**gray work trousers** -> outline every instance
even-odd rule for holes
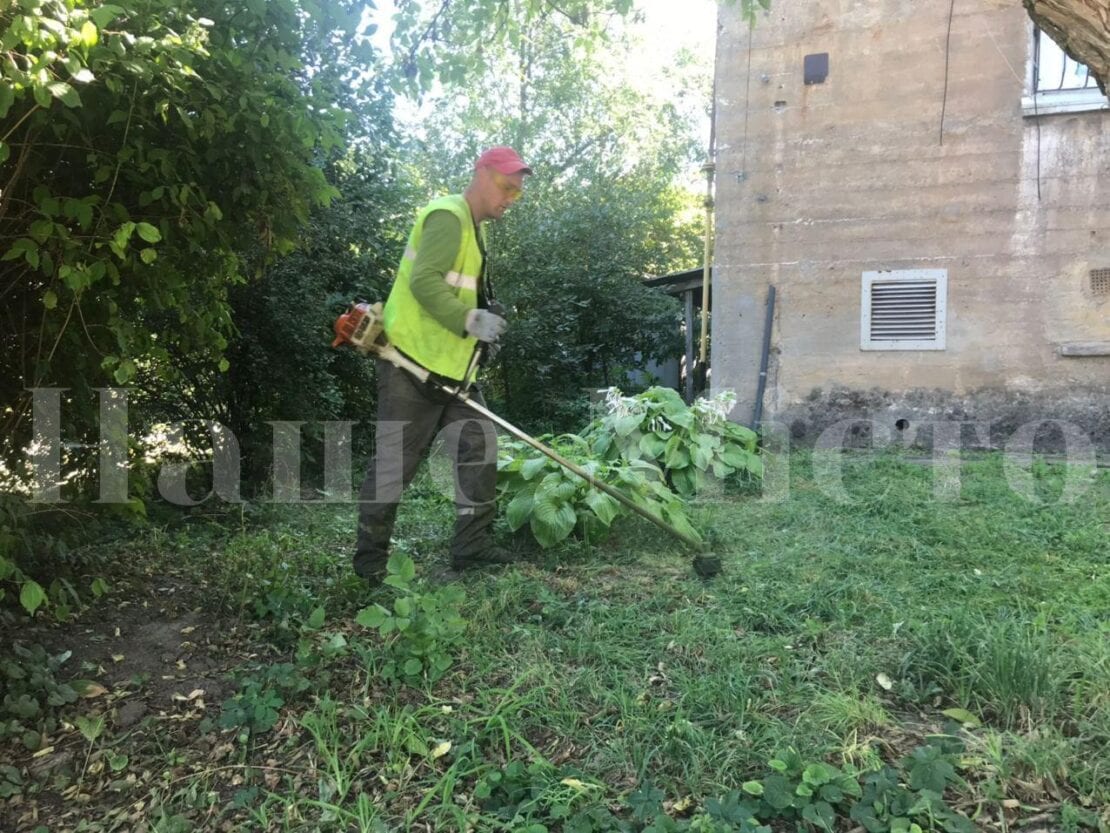
[[[445,448],[454,463],[456,521],[450,551],[451,558],[465,558],[486,550],[492,544],[491,527],[495,516],[496,466],[496,432],[493,424],[456,398],[420,381],[407,372],[379,359],[377,363],[378,411],[375,451],[360,491],[359,524],[354,561],[355,572],[364,578],[383,574],[397,510],[403,489],[408,486],[435,437],[442,432]],[[485,406],[479,390],[470,388],[470,399]]]

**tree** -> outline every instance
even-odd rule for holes
[[[273,434],[269,421],[286,420],[304,423],[302,452],[306,481],[318,468],[324,421],[350,421],[362,424],[353,436],[366,440],[375,404],[374,362],[359,353],[331,348],[332,324],[352,299],[384,297],[402,252],[413,203],[397,157],[396,138],[381,123],[376,142],[366,137],[325,169],[328,179],[341,194],[328,205],[314,211],[295,251],[270,265],[259,280],[233,287],[229,299],[238,330],[227,351],[231,366],[226,374],[215,373],[211,365],[197,365],[189,387],[214,391],[218,410],[210,414],[192,413],[216,419],[229,427],[240,442],[245,477],[255,484],[261,484],[272,461]],[[390,108],[385,105],[375,109],[380,123],[389,120]],[[191,402],[180,401],[181,413],[189,412]]]
[[[0,331],[0,421],[5,441],[2,457],[14,465],[28,439],[28,388],[54,385],[74,391],[65,411],[70,430],[80,438],[96,430],[96,386],[128,384],[141,377],[171,386],[182,382],[181,362],[200,362],[218,372],[229,367],[224,353],[235,331],[229,299],[232,288],[257,275],[274,256],[291,250],[312,209],[336,195],[320,164],[339,148],[349,123],[344,109],[358,105],[358,93],[349,85],[352,56],[371,54],[352,36],[360,21],[361,3],[277,0],[229,5],[215,0],[121,0],[113,4],[80,0],[14,0],[0,15],[0,285],[4,319]]]
[[[537,429],[578,427],[588,404],[582,388],[626,384],[626,371],[679,352],[680,314],[674,299],[643,286],[642,277],[696,265],[701,252],[702,217],[697,196],[674,185],[700,154],[695,124],[675,103],[623,81],[629,45],[616,25],[599,41],[576,39],[564,15],[540,15],[520,31],[519,45],[484,51],[490,71],[471,83],[467,102],[443,97],[426,120],[435,130],[418,158],[428,160],[425,176],[432,191],[458,190],[469,175],[470,166],[482,147],[507,142],[514,144],[534,168],[521,202],[491,232],[489,273],[499,299],[509,307],[511,323],[499,360],[490,373],[488,391],[509,418]],[[688,96],[706,103],[709,77],[692,62],[678,62]]]
[[[479,0],[465,3],[437,0],[425,3],[399,0],[393,36],[396,88],[417,95],[427,92],[436,81],[446,86],[465,87],[498,65],[500,51],[505,49],[520,52],[531,36],[537,23],[556,23],[577,47],[602,41],[613,23],[634,13],[635,0]],[[757,11],[770,9],[770,0],[719,0],[727,4],[739,6],[743,18],[754,24]]]
[[[1042,29],[1073,59],[1087,66],[1097,82],[1102,93],[1106,95],[1110,86],[1110,10],[1104,0],[1023,0],[1024,5],[1035,24]]]

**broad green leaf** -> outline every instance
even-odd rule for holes
[[[32,94],[35,101],[38,106],[44,109],[49,108],[52,102],[50,90],[46,87],[35,83],[32,87]]]
[[[149,243],[156,243],[162,241],[162,235],[157,227],[147,222],[139,222],[136,227],[139,236],[145,241]]]
[[[398,552],[391,555],[387,563],[387,573],[394,575],[406,582],[411,581],[415,575],[415,565],[412,559],[403,553]]]
[[[389,616],[389,613],[379,605],[375,605],[371,607],[364,608],[357,614],[355,619],[356,623],[366,628],[375,629],[379,628]]]
[[[827,783],[834,777],[835,773],[823,764],[819,763],[808,765],[803,772],[802,778],[804,782],[812,786],[820,786]]]
[[[520,471],[521,477],[525,480],[530,480],[540,472],[546,469],[548,464],[548,458],[541,456],[526,460],[521,467]]]
[[[836,815],[834,810],[831,805],[824,801],[818,801],[804,807],[802,813],[802,817],[820,830],[824,830],[832,833],[836,819]]]
[[[82,229],[87,229],[91,225],[93,213],[93,206],[89,201],[81,201],[76,209],[76,216]]]
[[[80,41],[87,47],[91,47],[96,45],[99,41],[99,32],[96,23],[91,20],[87,20],[82,26],[80,33]]]
[[[325,621],[326,613],[324,606],[317,606],[312,611],[307,621],[307,627],[313,630],[316,630],[322,627]]]
[[[682,412],[667,415],[669,420],[675,424],[683,428],[690,429],[694,429],[695,419],[694,415],[691,411],[687,410]]]
[[[651,396],[655,401],[659,402],[662,407],[663,412],[669,417],[673,414],[686,412],[688,407],[678,392],[675,389],[656,386],[650,389],[646,394]]]
[[[672,439],[668,441],[663,463],[667,469],[680,469],[689,466],[690,462],[690,455],[680,436],[676,435]]]
[[[123,8],[117,5],[109,4],[104,5],[91,9],[89,15],[96,26],[102,29],[105,28],[114,21],[117,16],[124,12]]]
[[[140,250],[140,258],[144,264],[152,264],[157,258],[157,252],[155,249],[147,247]]]
[[[640,439],[639,444],[640,449],[646,457],[653,460],[662,457],[665,452],[667,441],[653,432],[644,434]]]
[[[105,724],[105,720],[104,715],[98,715],[94,718],[79,716],[76,718],[75,723],[83,737],[91,744],[97,740],[103,731]]]
[[[942,714],[955,720],[966,726],[973,727],[977,727],[981,725],[980,719],[972,713],[962,708],[951,708],[942,711]]]
[[[61,101],[66,106],[70,108],[74,108],[81,105],[81,100],[79,95],[75,89],[69,84],[65,82],[57,81],[48,84],[48,89],[51,95]]]
[[[625,437],[637,430],[640,426],[643,420],[643,415],[639,414],[630,414],[625,416],[616,418],[613,422],[613,428],[618,436]]]
[[[697,488],[696,470],[691,467],[670,470],[669,475],[676,491],[681,497],[691,497],[696,494]]]
[[[577,486],[580,481],[577,477],[560,468],[547,474],[540,482],[535,493],[536,500],[545,499],[554,503],[564,502],[572,500],[577,490]]]
[[[573,530],[577,523],[577,516],[573,507],[565,503],[557,505],[537,497],[535,501],[530,526],[538,542],[545,548],[550,547],[566,538]]]
[[[711,462],[712,452],[699,443],[693,446],[693,461],[694,465],[698,470],[703,471],[707,470]]]
[[[15,100],[15,94],[9,83],[0,84],[0,119],[5,118],[11,106]]]
[[[137,370],[136,366],[132,360],[126,359],[120,363],[112,375],[119,384],[127,384],[134,376]]]
[[[782,810],[791,806],[794,800],[794,792],[789,781],[780,774],[776,773],[763,778],[764,792],[762,798],[768,805],[777,810]]]
[[[534,498],[530,492],[520,491],[515,495],[506,508],[506,518],[512,531],[518,530],[527,522],[532,510]]]
[[[33,615],[37,610],[46,600],[46,594],[41,586],[33,580],[28,580],[22,586],[20,592],[20,601],[21,605],[29,614]]]
[[[585,498],[585,502],[603,524],[609,526],[617,516],[620,510],[620,504],[611,496],[597,489],[590,489]]]

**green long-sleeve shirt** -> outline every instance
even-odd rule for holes
[[[465,335],[465,322],[469,309],[455,294],[445,280],[446,275],[452,269],[462,241],[462,230],[458,219],[448,210],[435,210],[426,217],[419,248],[414,261],[409,285],[414,298],[437,322],[447,329],[460,335]]]

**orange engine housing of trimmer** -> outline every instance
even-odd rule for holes
[[[332,347],[339,347],[346,342],[364,352],[370,352],[377,343],[383,329],[381,302],[371,305],[364,302],[352,303],[347,311],[339,316],[334,323],[335,338],[332,343]]]

